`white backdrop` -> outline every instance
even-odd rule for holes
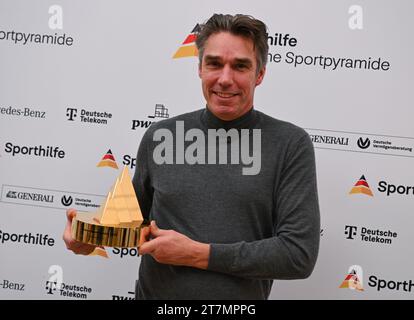
[[[255,108],[277,118],[292,122],[305,128],[313,139],[316,152],[322,227],[320,253],[316,268],[309,279],[294,281],[275,281],[270,299],[413,299],[414,263],[412,253],[414,213],[414,174],[412,169],[414,138],[412,102],[413,45],[410,41],[414,24],[411,17],[414,7],[411,1],[332,1],[326,0],[238,1],[118,1],[44,0],[40,1],[0,0],[0,299],[131,299],[140,261],[135,250],[106,249],[107,256],[77,256],[66,250],[62,239],[67,205],[90,212],[100,203],[120,171],[107,167],[96,166],[110,148],[119,167],[132,164],[141,138],[152,118],[157,103],[167,108],[170,117],[204,107],[197,67],[197,57],[172,58],[197,23],[203,22],[215,12],[251,14],[267,23],[271,37],[277,34],[296,39],[296,46],[271,44],[265,82],[256,90]],[[362,291],[339,286],[354,269]],[[373,195],[349,192],[363,175]],[[368,68],[363,64],[380,60],[383,68],[375,71],[375,63]],[[61,291],[52,286],[61,280],[66,285]],[[84,122],[86,111],[94,122]],[[293,59],[303,60],[302,64],[294,65]],[[323,67],[323,61],[338,64]]]

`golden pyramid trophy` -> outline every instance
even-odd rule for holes
[[[72,237],[76,240],[81,242],[98,246],[117,247],[137,247],[140,245],[141,229],[149,224],[144,223],[144,221],[130,176],[127,167],[126,165],[111,190],[108,194],[105,201],[100,207],[97,212],[78,213],[72,220]]]

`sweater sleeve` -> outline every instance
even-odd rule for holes
[[[149,167],[149,160],[150,154],[149,149],[150,147],[152,130],[148,129],[144,135],[141,141],[138,149],[135,173],[132,181],[135,191],[140,207],[144,219],[148,220],[150,212],[152,206],[153,192],[154,192],[151,181],[151,177]]]
[[[274,190],[275,199],[276,221],[274,221],[274,236],[266,239],[249,242],[240,242],[229,244],[211,244],[208,269],[245,278],[264,279],[300,279],[309,277],[312,272],[316,262],[319,248],[320,232],[320,219],[317,190],[314,148],[309,136],[306,134],[289,147],[280,179]]]

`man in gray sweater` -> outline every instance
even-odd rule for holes
[[[253,107],[254,91],[264,78],[268,51],[266,27],[261,21],[245,15],[223,15],[215,14],[201,27],[196,42],[199,52],[199,74],[206,103],[206,108],[155,123],[146,132],[139,147],[133,183],[144,218],[153,222],[145,232],[147,240],[138,250],[142,256],[136,290],[136,299],[268,299],[274,279],[304,279],[312,273],[318,254],[320,225],[314,153],[310,138],[304,130],[292,124],[269,117]],[[77,243],[66,235],[66,245],[76,253],[88,253],[93,248]],[[74,213],[68,213],[69,222]]]

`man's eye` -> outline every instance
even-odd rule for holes
[[[247,65],[245,64],[239,63],[241,64],[236,64],[236,69],[241,70],[247,69]]]
[[[215,67],[219,67],[220,65],[220,63],[216,61],[209,61],[211,62],[207,62],[207,66]]]

